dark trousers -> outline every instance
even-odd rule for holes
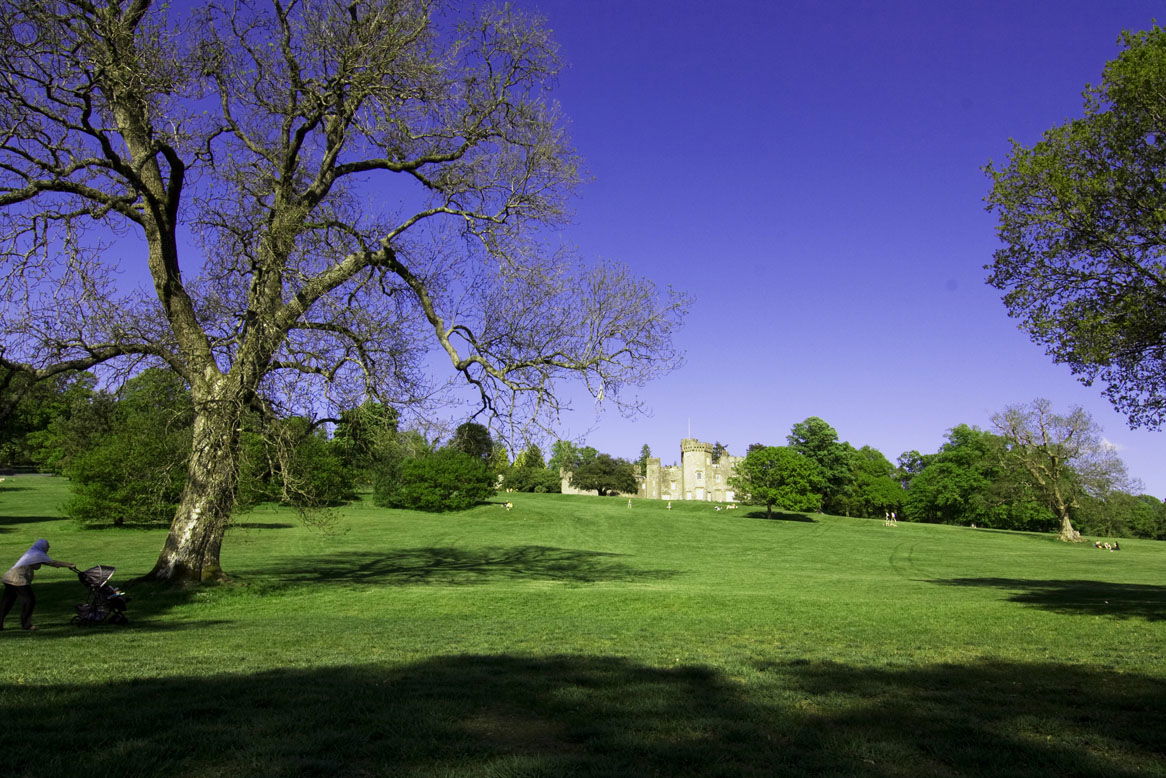
[[[36,602],[36,598],[31,585],[16,586],[4,582],[4,590],[0,606],[0,628],[17,599],[21,599],[21,627],[28,630],[32,625],[31,618]]]

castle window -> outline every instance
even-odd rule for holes
[[[695,477],[697,481],[701,481],[703,478],[703,471],[699,470],[695,472]]]

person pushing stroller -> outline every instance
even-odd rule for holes
[[[4,591],[0,605],[0,630],[4,629],[4,621],[17,599],[21,600],[21,627],[26,630],[38,629],[30,622],[37,601],[31,585],[35,570],[46,564],[53,567],[68,568],[76,571],[76,567],[71,563],[54,560],[48,555],[49,543],[44,539],[38,539],[32,545],[3,576]]]

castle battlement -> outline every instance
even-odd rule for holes
[[[686,438],[681,440],[681,454],[689,452],[702,452],[712,454],[714,448],[713,444],[706,443],[694,438]]]

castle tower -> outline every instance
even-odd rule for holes
[[[640,496],[652,499],[661,499],[662,491],[661,466],[661,460],[657,457],[649,457],[646,463],[645,473],[641,481]]]
[[[713,449],[713,445],[691,438],[686,438],[681,440],[682,499],[691,500],[705,501],[710,499],[708,478],[711,470],[711,460]]]

